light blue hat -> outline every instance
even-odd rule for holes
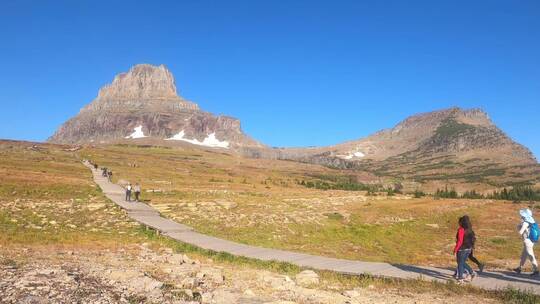
[[[526,208],[527,209],[521,209],[519,212],[520,216],[522,217],[525,222],[534,223],[535,223],[535,221],[532,215],[532,211],[530,209]]]

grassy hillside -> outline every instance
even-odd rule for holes
[[[129,146],[110,146],[98,148],[87,148],[80,151],[81,155],[113,170],[115,182],[141,182],[143,189],[143,198],[166,216],[194,227],[199,231],[244,243],[343,258],[417,264],[454,266],[452,251],[458,217],[464,214],[471,215],[478,237],[477,256],[493,267],[507,268],[516,265],[520,252],[520,241],[514,228],[520,221],[516,211],[530,204],[487,200],[460,200],[417,198],[402,195],[388,196],[381,194],[374,196],[361,191],[322,190],[307,188],[298,184],[299,180],[315,180],[317,176],[344,177],[351,172],[294,162],[245,159],[221,153],[195,150]]]
[[[538,297],[516,291],[486,292],[470,287],[425,282],[375,279],[368,276],[350,277],[320,271],[321,283],[308,289],[295,285],[288,276],[293,277],[301,270],[289,264],[258,261],[205,251],[155,235],[129,220],[123,211],[110,202],[92,182],[90,172],[80,163],[81,157],[91,158],[111,168],[115,173],[115,181],[140,181],[145,189],[156,192],[144,192],[143,198],[160,209],[167,215],[181,220],[209,233],[250,243],[346,257],[379,260],[428,262],[431,250],[416,259],[411,257],[421,239],[415,234],[424,223],[433,223],[433,212],[442,212],[451,223],[453,214],[464,208],[480,208],[461,201],[452,207],[437,208],[438,201],[367,198],[358,192],[320,191],[297,185],[294,180],[343,174],[324,168],[287,162],[265,162],[241,159],[222,154],[190,150],[117,146],[70,152],[60,146],[4,141],[0,141],[0,294],[6,303],[19,303],[40,298],[52,303],[106,300],[110,302],[141,303],[176,303],[214,297],[271,301],[295,299],[301,303],[348,303],[356,301],[396,302],[449,303],[475,302],[494,303],[503,302],[534,303]],[[493,239],[491,246],[510,247],[509,251],[500,251],[503,259],[514,254],[514,240],[510,238]],[[514,209],[519,206],[499,203],[497,208]],[[436,234],[427,233],[429,240],[437,240]],[[452,234],[452,229],[444,226],[441,231]],[[389,210],[381,215],[380,208]]]

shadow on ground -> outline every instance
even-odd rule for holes
[[[514,272],[509,271],[493,272],[487,272],[485,271],[477,276],[480,278],[486,278],[495,279],[508,282],[514,282],[531,284],[540,284],[540,276],[531,276],[527,274],[518,274]],[[440,271],[432,268],[426,268],[409,265],[405,265],[393,264],[392,266],[404,271],[413,272],[425,276],[447,281],[453,279],[452,275],[455,270],[452,268],[441,268]]]

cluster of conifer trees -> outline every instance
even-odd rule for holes
[[[540,201],[540,190],[535,190],[530,186],[517,185],[509,189],[505,188],[500,191],[495,191],[491,193],[486,195],[476,192],[475,190],[467,191],[461,194],[457,193],[453,188],[449,190],[446,186],[445,189],[439,189],[435,192],[434,197],[441,198],[454,198],[477,199],[487,198],[488,199],[506,200],[517,201]]]
[[[531,186],[521,185],[517,185],[511,188],[504,188],[500,191],[495,191],[486,195],[479,193],[474,190],[467,191],[463,193],[459,193],[453,188],[449,189],[446,187],[443,189],[439,189],[432,195],[436,198],[471,199],[492,199],[518,201],[540,201],[540,190],[534,190]],[[385,188],[380,185],[368,185],[351,181],[350,180],[333,182],[317,181],[303,181],[297,181],[298,184],[309,188],[313,188],[325,190],[336,190],[359,191],[368,191],[368,195],[374,195],[379,192],[387,192],[388,195],[393,195],[397,193],[402,193],[402,184],[397,184],[392,188]],[[422,197],[426,195],[424,192],[417,190],[414,193],[414,197]]]

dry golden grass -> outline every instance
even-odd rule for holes
[[[455,264],[452,252],[458,217],[464,214],[471,215],[478,237],[477,256],[490,266],[504,268],[514,266],[520,254],[520,240],[515,230],[519,220],[517,210],[529,205],[487,200],[455,200],[424,198],[416,199],[406,196],[367,196],[365,192],[351,191],[325,191],[306,188],[297,184],[299,180],[311,179],[315,175],[347,175],[351,172],[330,169],[324,167],[287,161],[247,159],[221,153],[187,149],[153,148],[130,146],[109,146],[83,149],[81,155],[113,170],[115,181],[141,182],[143,189],[143,198],[168,217],[192,226],[202,232],[244,243],[343,258],[428,265],[451,266]],[[151,189],[157,192],[144,192]]]
[[[267,269],[292,275],[299,271],[298,267],[286,263],[264,262],[208,252],[152,234],[129,220],[123,211],[107,200],[91,180],[91,174],[80,162],[81,157],[87,157],[111,168],[115,173],[115,180],[140,181],[145,189],[156,189],[164,192],[144,193],[142,197],[171,217],[178,218],[202,231],[243,242],[348,258],[426,263],[452,262],[447,253],[453,237],[455,217],[468,211],[476,221],[480,237],[480,256],[495,262],[498,253],[502,261],[513,255],[518,243],[511,228],[514,218],[513,214],[520,206],[503,202],[434,200],[426,199],[409,200],[381,197],[367,197],[362,192],[322,191],[297,186],[295,179],[303,179],[315,174],[346,174],[342,172],[321,167],[290,162],[249,160],[218,153],[157,148],[118,147],[88,148],[75,154],[53,145],[39,145],[40,149],[33,149],[30,143],[0,142],[0,249],[0,254],[9,254],[30,249],[41,254],[83,250],[90,253],[129,248],[134,244],[148,243],[154,248],[169,247],[178,252],[189,252],[192,257],[203,259],[210,257],[216,262],[234,269]],[[530,299],[531,303],[537,299],[533,296],[512,291],[497,293],[482,292],[473,288],[456,288],[452,285],[410,281],[391,281],[366,277],[347,277],[331,273],[321,273],[322,285],[340,288],[374,285],[378,289],[417,293],[437,292],[450,296],[467,294],[477,299],[516,300]],[[234,202],[236,206],[228,206],[222,202]],[[440,225],[438,230],[425,223]],[[428,251],[424,245],[432,241]],[[438,256],[433,250],[444,252]]]

